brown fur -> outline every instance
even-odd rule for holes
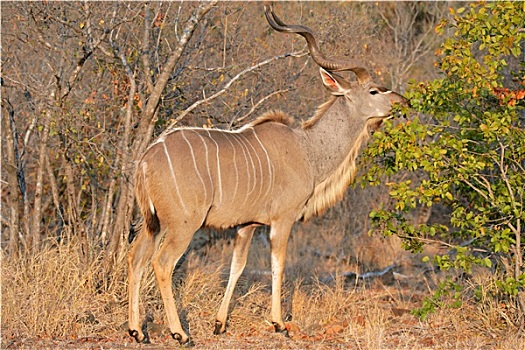
[[[387,116],[392,100],[403,102],[402,96],[392,93],[374,104],[366,103],[356,106],[357,102],[334,104],[338,99],[357,100],[355,96],[337,96],[320,106],[314,116],[300,128],[291,128],[291,117],[279,111],[267,113],[245,127],[233,132],[195,128],[182,129],[164,135],[149,148],[139,164],[136,179],[136,194],[145,222],[128,255],[129,283],[129,316],[130,334],[140,341],[146,339],[139,322],[139,302],[140,280],[146,263],[151,259],[164,303],[171,333],[183,344],[189,339],[181,326],[173,296],[171,278],[174,266],[187,248],[195,232],[202,226],[225,227],[247,224],[240,229],[235,241],[229,282],[216,319],[215,334],[225,332],[227,314],[234,287],[244,268],[255,227],[262,224],[270,226],[272,273],[272,298],[271,319],[277,332],[286,329],[282,318],[280,297],[288,237],[294,222],[301,218],[306,220],[321,213],[341,199],[356,173],[356,159],[361,148],[369,138],[370,130],[379,126],[377,114]],[[356,92],[369,91],[366,86]]]

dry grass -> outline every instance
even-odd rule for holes
[[[226,282],[233,241],[227,239],[221,240],[203,250],[190,253],[174,277],[177,302],[184,325],[194,340],[197,348],[215,349],[234,348],[281,348],[422,349],[426,348],[483,349],[490,348],[523,349],[523,340],[513,335],[518,333],[506,321],[500,304],[491,297],[488,289],[481,304],[466,300],[461,308],[440,310],[423,322],[411,315],[409,310],[420,305],[423,298],[428,295],[429,278],[408,263],[409,259],[396,249],[383,246],[379,249],[381,256],[370,260],[373,266],[387,265],[400,258],[407,262],[396,270],[409,276],[408,280],[378,279],[366,283],[350,281],[339,275],[345,272],[368,269],[352,255],[373,254],[373,243],[366,249],[362,246],[364,237],[345,237],[337,225],[319,230],[319,226],[308,224],[296,229],[290,241],[283,297],[283,306],[291,339],[274,333],[269,318],[270,294],[269,249],[265,230],[255,234],[247,267],[236,288],[226,336],[212,336],[215,313],[218,309]],[[37,255],[16,260],[4,255],[2,262],[2,348],[167,348],[174,345],[166,331],[163,307],[150,269],[143,282],[141,314],[153,318],[149,331],[154,345],[146,346],[133,343],[122,325],[127,317],[126,271],[123,251],[120,267],[109,275],[103,273],[102,256],[95,256],[90,264],[83,263],[76,245],[72,243],[46,249]],[[326,284],[319,281],[330,274],[336,278]],[[488,285],[490,277],[481,275],[475,278],[485,278]]]
[[[119,318],[125,309],[123,298],[126,288],[123,278],[124,266],[115,271],[113,276],[102,276],[101,257],[95,257],[91,263],[87,264],[82,260],[78,247],[74,244],[67,244],[48,248],[37,254],[15,259],[8,256],[2,256],[2,341],[10,337],[74,337],[92,335],[115,329],[111,319],[118,314]]]

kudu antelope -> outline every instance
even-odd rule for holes
[[[214,334],[225,333],[228,308],[237,281],[244,269],[250,244],[255,228],[260,225],[270,225],[272,285],[271,320],[277,332],[287,332],[281,314],[281,288],[287,243],[292,226],[299,219],[307,219],[322,212],[340,199],[355,175],[358,151],[369,137],[370,131],[378,128],[383,120],[390,116],[393,103],[406,104],[406,99],[398,94],[375,84],[366,69],[354,64],[325,58],[319,49],[313,33],[308,27],[297,25],[286,25],[270,10],[266,9],[266,18],[273,29],[282,32],[299,34],[306,39],[312,59],[320,66],[320,74],[325,87],[331,92],[331,98],[317,109],[316,113],[299,128],[291,127],[290,118],[282,112],[270,112],[236,131],[230,131],[195,128],[178,128],[165,133],[149,147],[138,164],[135,183],[137,201],[144,219],[144,224],[128,255],[129,279],[129,333],[139,342],[150,340],[139,324],[139,285],[145,264],[152,257],[152,264],[164,304],[172,337],[182,344],[189,342],[189,338],[181,326],[172,291],[172,273],[177,262],[188,247],[194,233],[202,226],[221,228],[240,226],[235,240],[230,274],[224,297],[216,318]],[[352,71],[357,77],[357,81],[350,82],[335,74],[338,71]]]

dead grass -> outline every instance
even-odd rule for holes
[[[10,337],[74,337],[95,335],[103,330],[116,329],[110,320],[113,314],[120,314],[124,310],[123,299],[126,287],[122,278],[124,268],[114,271],[114,276],[101,276],[101,257],[96,257],[87,265],[81,258],[78,247],[73,243],[46,248],[37,254],[14,259],[8,256],[2,256],[2,341]]]
[[[217,337],[212,335],[215,314],[218,309],[227,279],[233,241],[227,239],[221,240],[201,251],[189,253],[183,265],[174,275],[175,294],[183,324],[194,340],[197,348],[216,349],[232,348],[241,349],[292,348],[407,349],[449,348],[456,349],[485,349],[490,348],[523,349],[523,341],[505,318],[508,312],[490,293],[490,275],[477,275],[487,287],[479,304],[466,298],[461,309],[443,309],[421,322],[408,311],[420,305],[424,297],[430,295],[428,275],[420,273],[417,266],[408,264],[410,258],[395,250],[380,249],[381,257],[370,263],[374,266],[389,264],[398,258],[407,262],[395,270],[410,277],[404,280],[389,278],[357,283],[342,276],[347,271],[362,272],[370,268],[353,257],[356,251],[364,251],[361,237],[344,237],[337,225],[322,229],[313,224],[297,227],[290,241],[283,297],[283,307],[291,339],[274,333],[269,319],[270,287],[269,247],[264,230],[255,235],[246,269],[236,289],[226,335]],[[150,268],[142,284],[142,317],[150,316],[149,331],[154,344],[150,346],[134,344],[126,333],[127,303],[125,256],[123,251],[119,268],[108,275],[104,273],[102,256],[94,256],[89,264],[84,263],[76,245],[72,243],[47,248],[37,255],[15,260],[8,256],[2,256],[2,347],[21,348],[168,348],[174,345],[166,330],[163,306]],[[319,281],[330,274],[335,277],[327,284]],[[372,244],[365,254],[374,254]]]

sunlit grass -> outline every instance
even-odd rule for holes
[[[182,266],[174,275],[175,296],[183,324],[197,345],[203,348],[261,348],[262,344],[284,348],[323,348],[344,347],[364,349],[393,348],[482,348],[486,347],[521,348],[519,338],[508,336],[517,332],[505,320],[500,305],[493,301],[488,291],[481,297],[485,299],[482,307],[473,300],[466,300],[461,308],[440,310],[423,322],[410,314],[409,310],[420,305],[422,299],[430,294],[428,287],[431,283],[414,268],[402,271],[412,277],[405,281],[376,279],[365,283],[347,280],[342,273],[367,268],[350,258],[355,251],[363,251],[363,247],[358,247],[366,238],[358,237],[335,240],[334,227],[322,232],[308,225],[294,229],[290,244],[283,293],[283,312],[289,327],[291,339],[274,334],[270,320],[270,284],[269,249],[264,231],[255,235],[246,269],[238,284],[232,303],[226,336],[212,336],[215,317],[226,285],[233,242],[229,239],[222,239],[199,251],[190,252]],[[2,348],[15,338],[68,339],[97,336],[114,339],[118,343],[133,344],[126,334],[127,308],[127,275],[124,250],[119,258],[120,264],[111,273],[105,272],[103,255],[96,256],[87,265],[75,242],[47,247],[38,254],[17,259],[2,256]],[[150,334],[155,344],[172,344],[167,331],[165,314],[152,270],[149,266],[141,287],[141,316],[144,320],[147,314],[152,320]],[[400,258],[396,249],[389,256],[385,247],[378,247],[383,265]],[[320,282],[325,276],[333,276],[329,283]],[[373,244],[366,248],[369,254],[374,254]],[[489,276],[477,276],[485,279],[489,283]]]

